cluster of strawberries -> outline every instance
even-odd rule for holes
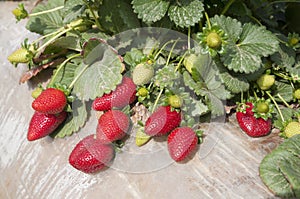
[[[111,92],[95,99],[92,105],[93,110],[101,112],[96,129],[96,133],[85,137],[73,148],[69,157],[69,163],[75,168],[86,173],[94,173],[106,167],[111,164],[115,156],[115,145],[116,141],[120,140],[127,136],[131,124],[130,117],[120,110],[124,107],[131,104],[136,101],[137,86],[130,77],[124,76],[121,83]],[[150,137],[159,136],[167,136],[168,148],[170,156],[177,162],[186,159],[196,147],[198,142],[198,137],[192,128],[188,127],[179,127],[182,119],[182,112],[168,105],[166,106],[159,106],[150,116],[145,122],[144,129],[145,134]],[[67,114],[65,110],[67,100],[64,92],[58,89],[51,88],[47,88],[33,101],[32,106],[36,111],[33,116],[30,122],[27,137],[30,141],[39,139],[48,135],[54,131],[66,118]]]
[[[32,102],[32,107],[35,111],[30,121],[29,127],[28,129],[27,138],[30,142],[44,137],[50,134],[65,120],[67,116],[67,112],[64,110],[67,104],[67,100],[66,96],[64,92],[58,89],[54,88],[48,88],[43,90],[39,96]]]

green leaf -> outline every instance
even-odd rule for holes
[[[184,71],[183,76],[184,84],[194,91],[197,95],[205,97],[205,102],[208,106],[213,116],[220,116],[224,114],[224,104],[223,100],[225,100],[231,97],[230,93],[225,87],[219,78],[219,72],[217,67],[215,63],[208,54],[200,54],[197,62],[195,62],[193,66],[196,71],[201,75],[201,80],[195,81],[188,72]]]
[[[123,31],[140,27],[140,23],[136,15],[133,11],[131,5],[125,1],[113,0],[104,0],[102,5],[100,7],[98,12],[99,14],[99,19],[100,23],[104,29],[112,33],[118,33]]]
[[[28,21],[26,25],[26,27],[29,31],[37,33],[43,35],[53,32],[59,29],[64,26],[63,19],[62,10],[57,10],[55,11],[36,16],[31,16]],[[42,12],[45,11],[59,7],[64,5],[64,0],[50,0],[52,1],[47,1],[47,4],[40,4],[35,7],[32,11],[32,13]]]
[[[143,52],[140,50],[136,48],[132,48],[130,52],[129,50],[125,55],[124,58],[124,62],[132,67],[133,67],[142,62],[145,61],[145,57],[146,58]]]
[[[200,21],[203,15],[202,13],[204,9],[203,3],[199,0],[181,0],[183,1],[178,1],[170,6],[169,10],[168,11],[168,15],[173,22],[178,26],[182,28],[190,27],[193,26]]]
[[[65,5],[63,10],[64,12],[64,22],[65,24],[70,23],[70,22],[75,20],[82,16],[85,11],[86,11],[86,6],[83,0],[66,0]]]
[[[293,111],[295,110],[290,108],[284,107],[280,107],[280,110],[282,114],[284,120],[283,122],[282,118],[281,117],[277,109],[274,109],[275,113],[275,117],[273,117],[277,119],[273,122],[273,123],[276,128],[283,130],[284,129],[284,121],[290,121],[291,120],[293,116],[295,111]]]
[[[259,170],[260,172],[260,176],[262,180],[270,190],[272,190],[276,196],[284,197],[288,197],[290,198],[294,196],[294,194],[289,183],[281,171],[280,172],[279,162],[284,161],[286,161],[286,158],[291,155],[288,151],[281,149],[274,149],[270,154],[266,155],[260,164]]]
[[[63,138],[63,137],[72,135],[74,133],[79,131],[79,129],[83,127],[87,120],[87,116],[88,116],[85,102],[81,101],[77,98],[76,98],[74,102],[72,104],[72,112],[69,114],[71,114],[67,119],[53,134],[54,137],[57,138]]]
[[[132,3],[134,11],[134,12],[138,14],[138,18],[142,19],[143,22],[148,23],[156,22],[164,17],[169,7],[170,2],[166,0],[133,0]]]
[[[58,69],[55,69],[53,72],[54,75],[51,77],[51,84],[55,85],[55,83],[58,83],[69,86],[73,80],[74,78],[75,71],[78,66],[78,65],[71,63],[67,63],[66,65]]]
[[[250,86],[248,81],[244,78],[240,76],[235,76],[227,72],[222,72],[220,75],[220,77],[225,85],[227,89],[233,93],[239,93],[244,92],[248,90],[249,90],[249,86]]]
[[[85,57],[82,64],[75,70],[75,76],[79,78],[74,85],[74,91],[79,98],[85,100],[94,99],[97,97],[101,96],[105,93],[108,93],[116,87],[120,82],[121,84],[122,76],[123,64],[120,58],[112,48],[104,43],[100,43],[100,44],[93,48]]]
[[[237,19],[229,18],[231,17],[226,17],[223,15],[219,16],[217,15],[210,19],[211,20],[211,24],[215,24],[225,31],[227,37],[231,42],[236,43],[239,39],[243,29],[242,26],[241,21],[240,23]]]
[[[161,88],[172,87],[176,82],[176,80],[180,78],[180,73],[177,71],[175,71],[175,65],[171,64],[168,65],[156,71],[154,78],[154,84],[157,86]]]
[[[51,45],[52,45],[66,49],[74,50],[76,51],[80,51],[82,50],[81,46],[81,42],[79,38],[74,36],[68,36],[64,37],[61,37],[55,40]]]
[[[282,142],[277,148],[267,155],[264,158],[260,164],[259,170],[260,176],[265,185],[277,196],[284,198],[294,198],[294,197],[298,198],[300,193],[299,190],[300,182],[299,178],[300,174],[299,170],[300,158],[299,156],[300,152],[299,141],[300,143],[300,135],[296,135]]]
[[[273,95],[276,101],[282,102],[281,97],[280,99],[279,95],[287,102],[289,102],[293,100],[293,89],[291,85],[287,83],[284,83],[276,81],[275,83],[276,89]]]
[[[223,61],[225,66],[234,71],[248,74],[256,71],[261,68],[262,61],[262,57],[266,57],[274,53],[278,50],[279,43],[276,37],[269,31],[263,26],[258,26],[248,23],[244,24],[242,33],[241,33],[239,42],[235,45],[226,45],[225,53],[221,57]]]

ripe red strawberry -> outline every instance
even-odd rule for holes
[[[177,162],[181,161],[187,158],[187,156],[191,154],[195,149],[197,147],[198,139],[198,138],[195,132],[189,127],[178,127],[173,130],[168,136],[168,141],[167,139],[168,146],[168,150],[171,157],[171,158]]]
[[[46,90],[42,91],[42,92],[32,103],[32,108],[36,111],[47,114],[55,114],[59,113],[63,111],[67,103],[67,99],[63,91],[53,88],[47,88]]]
[[[112,109],[114,107],[118,108],[122,108],[134,102],[136,98],[136,86],[132,80],[131,78],[124,76],[121,83],[116,88],[116,89],[108,94],[105,94],[101,97],[96,98],[93,102],[92,106],[94,110],[99,111],[104,111]]]
[[[33,141],[39,139],[48,135],[54,131],[62,122],[66,119],[67,113],[64,111],[56,115],[52,114],[47,114],[41,113],[36,111],[33,115],[29,124],[28,132],[27,134],[27,138],[29,141]]]
[[[255,117],[252,110],[253,106],[253,104],[252,103],[248,102],[248,104],[250,103],[251,105],[251,109],[246,110],[246,112],[244,113],[240,111],[237,111],[236,116],[238,123],[241,129],[248,135],[252,137],[259,137],[264,136],[270,133],[272,123],[270,118],[266,119],[266,120],[262,118],[255,118]]]
[[[171,131],[175,128],[178,127],[181,121],[181,113],[180,111],[172,110],[171,106],[160,106],[156,111],[155,110],[146,121],[145,128],[145,133],[151,136],[160,136],[165,135]]]
[[[86,173],[93,173],[101,170],[109,165],[114,157],[115,152],[113,146],[110,144],[104,144],[95,138],[95,135],[91,135],[87,136],[81,140],[79,142],[74,148],[71,153],[69,157],[69,163],[76,169]]]
[[[109,110],[100,116],[97,127],[96,131],[97,139],[101,141],[103,143],[109,143],[118,140],[122,139],[126,134],[127,131],[129,127],[129,122],[130,124],[129,118],[126,114],[121,111],[117,110]]]

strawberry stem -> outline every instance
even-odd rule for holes
[[[73,27],[70,27],[68,28],[63,31],[62,31],[50,39],[46,42],[40,47],[37,49],[37,53],[38,52],[40,51],[48,45],[50,44],[55,40],[64,34],[73,29],[71,28]]]
[[[171,41],[166,42],[156,54],[154,57],[154,60],[157,60],[158,57],[168,44],[172,43],[173,42],[175,41],[173,40],[169,40]]]
[[[209,17],[207,13],[208,12],[205,12],[205,16],[207,21],[208,29],[211,29],[211,25]]]
[[[90,65],[86,65],[80,72],[73,80],[70,84],[68,88],[69,89],[71,89],[74,85],[76,82],[85,71]]]
[[[185,51],[185,52],[179,61],[176,67],[174,72],[175,72],[180,68],[181,64],[183,61],[185,57],[189,51]]]
[[[292,108],[290,106],[283,98],[278,92],[277,95],[284,104],[289,108]]]
[[[225,14],[233,3],[236,1],[234,0],[230,0],[225,6],[221,13],[221,15],[225,15]]]
[[[190,40],[191,32],[191,28],[189,26],[188,31],[188,50],[190,50]]]
[[[54,79],[55,80],[58,73],[69,61],[77,57],[81,56],[81,54],[76,54],[68,58],[62,63],[60,65],[55,72],[56,73],[52,76],[51,80],[48,85],[49,86],[51,87],[54,83]]]
[[[153,113],[155,109],[162,94],[164,89],[162,88],[160,88],[160,91],[158,95],[152,108],[151,113]]]
[[[282,121],[284,122],[285,120],[279,107],[277,103],[273,97],[270,93],[269,91],[266,91],[267,94],[273,102],[279,114]]]
[[[58,7],[51,9],[39,12],[33,13],[31,13],[28,15],[29,17],[36,16],[48,13],[52,12],[57,11],[64,8],[64,6],[58,6]]]
[[[173,51],[179,39],[175,40],[174,44],[173,44],[168,56],[167,60],[166,65],[168,65]]]
[[[84,0],[84,2],[87,7],[90,11],[92,15],[95,20],[95,23],[98,29],[102,31],[104,31],[100,24],[100,23],[94,11],[94,9],[91,9],[93,8],[89,5],[88,1]]]

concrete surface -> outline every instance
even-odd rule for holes
[[[25,71],[25,67],[20,65],[16,70],[6,59],[11,52],[20,46],[25,38],[34,38],[37,36],[25,30],[25,21],[17,23],[10,11],[17,6],[18,2],[0,2],[0,71],[1,76],[0,81],[0,168],[1,172],[0,185],[0,199],[54,199],[71,198],[75,199],[114,198],[124,199],[181,198],[252,198],[275,198],[263,184],[258,175],[258,167],[261,159],[278,144],[278,135],[271,135],[264,138],[254,139],[247,137],[237,126],[234,120],[223,124],[212,124],[204,126],[206,136],[203,143],[191,160],[183,164],[174,163],[165,157],[166,147],[165,142],[157,143],[151,142],[139,151],[133,147],[125,147],[123,153],[119,154],[112,167],[94,175],[87,175],[72,168],[68,163],[68,156],[75,144],[85,135],[91,133],[90,129],[93,129],[94,121],[89,122],[80,132],[70,137],[54,140],[48,137],[34,142],[27,142],[26,137],[28,123],[33,112],[31,108],[32,99],[30,95],[32,83],[18,85],[20,75]],[[146,153],[151,150],[150,156],[140,156],[139,153]],[[32,6],[32,2],[25,2],[25,6]]]

